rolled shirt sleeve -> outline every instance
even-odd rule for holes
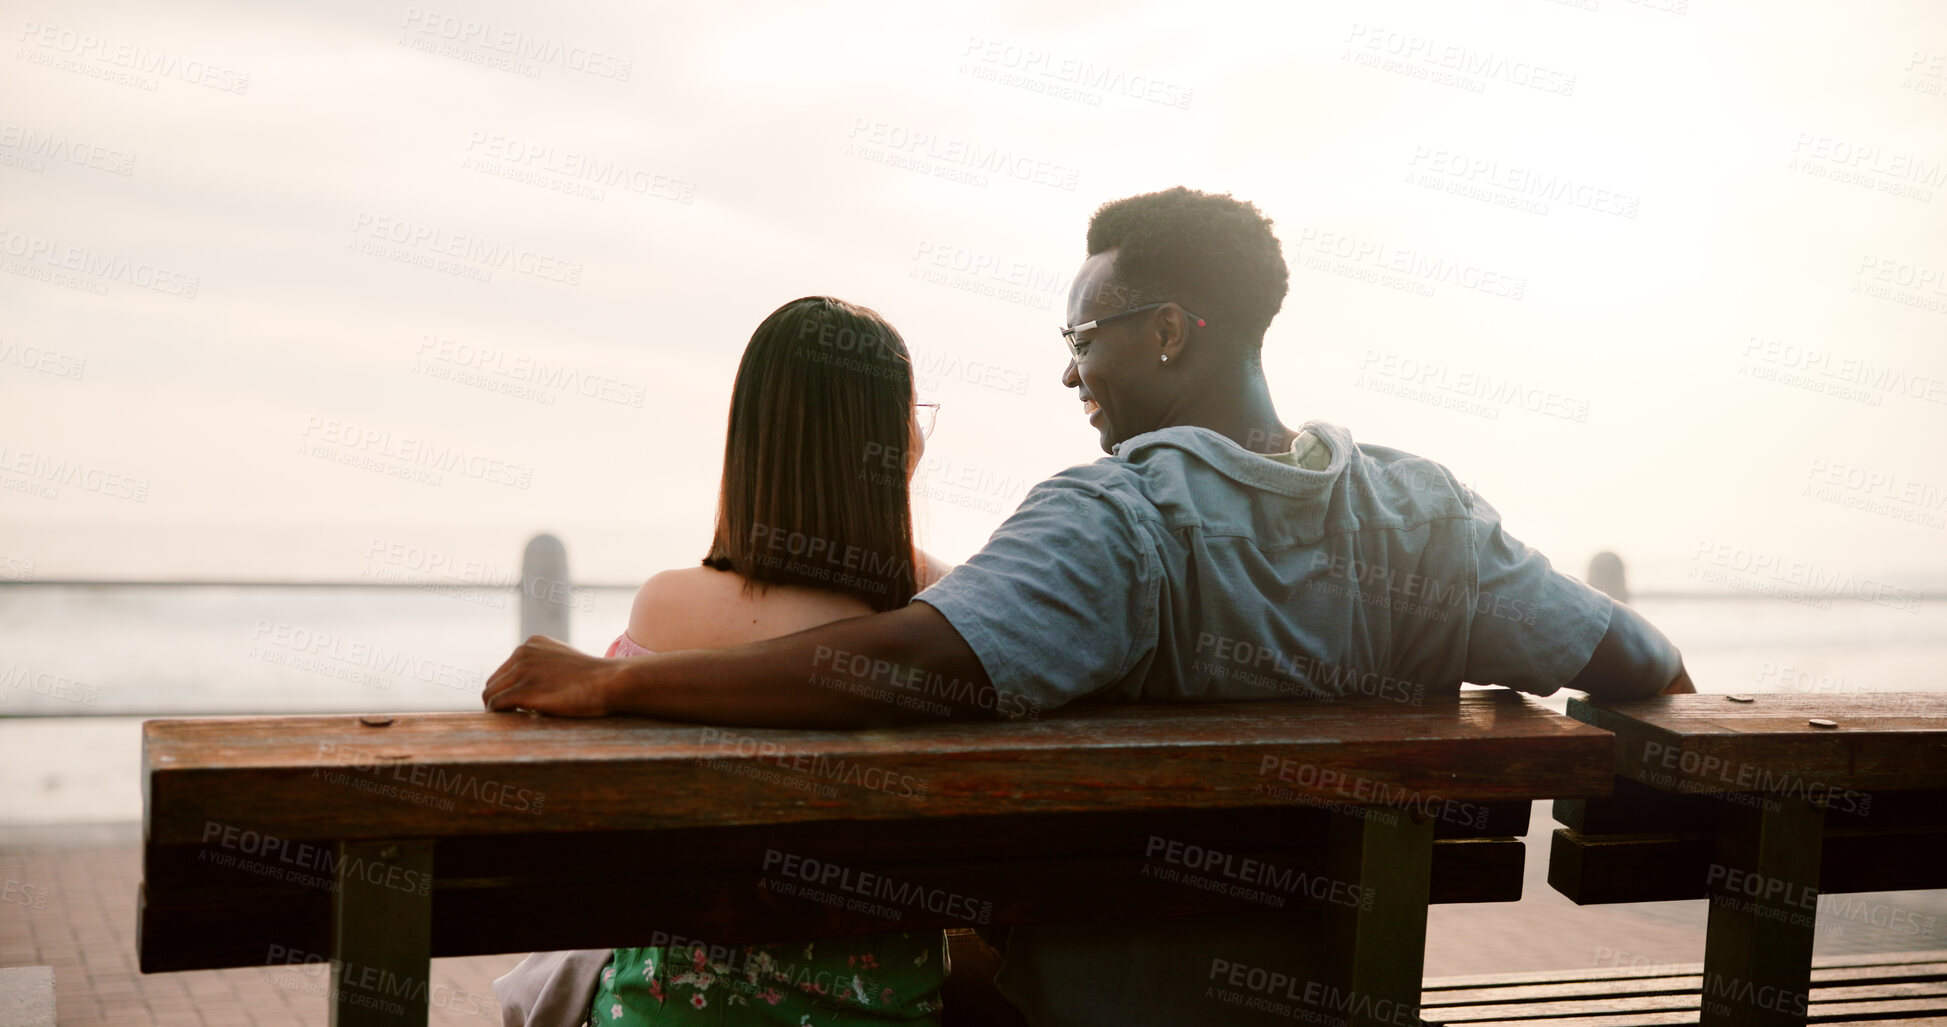
[[[974,651],[999,693],[1021,698],[998,707],[1017,716],[1057,708],[1123,679],[1156,650],[1163,567],[1157,539],[1124,499],[1087,480],[1060,476],[1038,484],[979,552],[914,598],[939,610]]]
[[[1612,608],[1611,598],[1576,579],[1554,570],[1547,558],[1506,533],[1495,508],[1477,494],[1472,496],[1474,540],[1478,570],[1478,589],[1469,634],[1464,675],[1467,682],[1500,685],[1536,695],[1551,695],[1579,673],[1588,663],[1608,627]]]

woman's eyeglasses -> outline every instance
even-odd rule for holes
[[[916,402],[915,407],[915,419],[920,431],[922,439],[928,438],[934,428],[941,405],[937,402]]]
[[[1121,319],[1171,304],[1171,301],[1162,301],[1137,306],[1105,317],[1099,318],[1076,325],[1059,329],[1073,359],[1077,361],[1082,359],[1088,340],[1079,340],[1076,336],[1080,333],[1085,332]],[[1208,322],[1184,309],[1184,315],[1192,320],[1196,327],[1206,327]]]

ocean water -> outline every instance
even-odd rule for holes
[[[50,716],[239,714],[478,710],[484,680],[520,639],[518,594],[513,590],[476,587],[153,586],[38,584],[0,587],[0,714]],[[624,626],[633,592],[617,588],[581,588],[567,599],[573,643],[599,654]]]
[[[478,709],[481,686],[518,640],[518,605],[514,591],[467,587],[143,586],[36,583],[0,586],[0,716],[209,715]],[[1699,690],[1759,692],[1941,691],[1940,667],[1947,664],[1947,603],[1925,599],[1910,610],[1840,599],[1823,608],[1731,593],[1715,598],[1645,598],[1634,605],[1679,643]],[[625,625],[631,592],[622,588],[588,588],[570,597],[572,644],[601,653]]]

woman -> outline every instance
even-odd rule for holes
[[[637,593],[626,631],[611,644],[607,656],[732,645],[788,634],[829,622],[902,607],[947,569],[914,547],[909,484],[936,406],[916,404],[910,358],[899,334],[874,311],[828,297],[806,297],[778,308],[756,329],[743,356],[732,395],[714,538],[701,566],[668,570],[649,579]],[[597,966],[598,954],[536,954],[509,978],[554,976],[544,987],[569,996],[595,1027],[647,1024],[938,1024],[947,965],[944,933],[924,931],[739,948],[731,959],[708,960],[702,949],[617,948],[600,970],[589,1005],[578,1006],[588,982],[574,979]],[[503,997],[515,1020],[537,1004]],[[529,1027],[545,1027],[546,1012],[533,1012]]]

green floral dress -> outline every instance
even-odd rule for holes
[[[603,972],[588,1014],[591,1027],[662,1024],[709,1025],[916,1025],[939,1027],[941,990],[947,971],[945,934],[936,931],[858,936],[803,943],[749,946],[709,952],[702,945],[617,949]]]
[[[588,1013],[590,1026],[680,1024],[692,1027],[759,1025],[912,1025],[940,1027],[941,988],[948,971],[945,933],[934,931],[866,935],[804,943],[750,946],[708,952],[703,945],[617,949],[604,969]],[[608,657],[628,657],[650,653],[623,633],[607,650]]]

